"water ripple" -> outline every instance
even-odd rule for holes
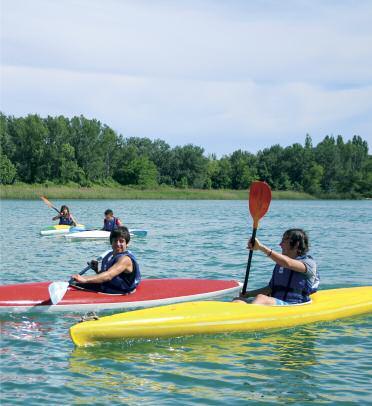
[[[218,405],[250,403],[345,403],[366,404],[370,402],[371,340],[371,315],[269,332],[187,337],[163,340],[126,341],[92,348],[74,349],[68,335],[68,328],[80,318],[75,315],[23,315],[1,315],[1,404],[106,404]],[[59,202],[71,206],[80,221],[90,226],[100,226],[104,209],[110,206],[130,227],[149,229],[148,238],[133,239],[130,246],[140,260],[143,274],[148,277],[170,277],[243,278],[247,259],[246,243],[251,227],[246,201],[215,202],[201,201],[91,201]],[[288,227],[301,226],[310,232],[314,255],[319,263],[323,288],[371,284],[371,262],[366,255],[372,245],[371,202],[296,202],[274,201],[259,230],[259,238],[273,248],[278,247],[282,232]],[[16,228],[1,228],[2,261],[1,282],[6,283],[45,280],[65,280],[72,273],[83,268],[87,260],[107,249],[107,242],[67,242],[64,238],[42,237],[38,234],[41,227],[48,224],[52,214],[39,201],[3,201],[2,216],[15,219]],[[262,286],[271,277],[272,265],[263,255],[255,254],[249,283],[252,288]]]

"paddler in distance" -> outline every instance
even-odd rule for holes
[[[103,258],[100,272],[98,269],[98,261],[91,261],[90,265],[97,275],[87,276],[76,274],[72,276],[74,280],[73,286],[83,289],[96,291],[113,294],[122,294],[134,292],[141,280],[140,267],[133,253],[127,249],[130,239],[130,234],[128,228],[123,226],[110,232],[110,242],[113,250]]]
[[[246,292],[233,300],[248,302],[248,299],[254,297],[253,304],[272,305],[288,305],[308,302],[310,300],[309,296],[317,290],[319,285],[319,276],[315,260],[307,253],[309,249],[309,240],[305,231],[301,229],[289,229],[283,235],[280,245],[283,253],[278,253],[264,245],[256,238],[255,243],[253,248],[250,240],[247,248],[260,251],[267,255],[268,258],[275,262],[275,266],[273,272],[272,277],[268,285],[262,288]]]
[[[104,224],[102,230],[107,231],[112,231],[122,226],[122,224],[119,218],[115,217],[113,212],[111,209],[107,209],[104,213]]]
[[[72,215],[69,210],[68,206],[64,205],[62,205],[60,211],[60,213],[52,219],[54,221],[59,219],[59,225],[63,225],[76,226],[77,223]]]

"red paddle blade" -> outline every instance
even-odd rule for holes
[[[259,181],[255,181],[251,183],[249,194],[249,209],[252,217],[254,221],[253,228],[257,228],[259,220],[265,215],[268,210],[271,200],[271,190],[269,186],[266,182]]]

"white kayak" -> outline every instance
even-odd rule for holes
[[[44,228],[40,231],[40,234],[45,236],[48,235],[57,235],[83,231],[85,230],[85,226],[81,224],[79,224],[75,226],[65,225],[56,225],[48,226]]]
[[[108,240],[110,235],[110,231],[98,230],[90,230],[88,231],[83,231],[65,234],[65,238],[73,240],[92,239],[104,239]],[[129,229],[131,236],[141,237],[145,237],[147,235],[147,231],[146,230],[134,229]]]

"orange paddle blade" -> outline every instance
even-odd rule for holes
[[[252,217],[254,221],[253,228],[257,228],[259,220],[265,215],[268,210],[271,200],[271,190],[269,186],[266,182],[258,181],[253,181],[250,187],[249,194],[249,209]]]
[[[40,196],[40,197],[48,207],[53,208],[53,204],[45,197],[44,196]]]
[[[39,197],[43,200],[43,201],[48,207],[53,209],[57,212],[59,213],[59,211],[46,197],[42,196]]]

